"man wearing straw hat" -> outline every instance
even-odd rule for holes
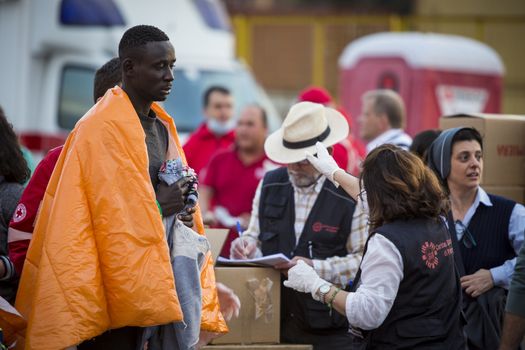
[[[316,103],[308,102],[300,102],[292,106],[285,119],[281,128],[269,136],[265,143],[265,152],[270,159],[285,166],[267,173],[259,185],[253,203],[252,215],[249,226],[242,238],[238,238],[232,243],[231,257],[237,259],[282,253],[291,259],[291,262],[275,267],[282,270],[284,274],[300,259],[314,266],[328,258],[347,256],[347,243],[351,230],[352,215],[356,203],[343,191],[331,183],[306,160],[306,152],[315,153],[315,145],[318,140],[329,148],[347,137],[349,128],[346,119],[336,110]],[[349,347],[348,325],[346,320],[327,306],[330,297],[323,285],[319,287],[320,293],[314,296],[298,293],[286,288],[282,289],[281,330],[281,339],[282,343],[313,344],[315,349],[345,349]],[[356,261],[360,260],[363,248],[364,239],[359,238],[355,248]],[[348,284],[348,280],[340,284]]]

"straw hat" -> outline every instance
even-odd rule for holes
[[[343,140],[348,136],[349,130],[348,122],[341,113],[334,109],[326,107],[318,103],[306,102],[299,102],[291,107],[280,129],[271,134],[267,139],[264,146],[266,154],[272,161],[283,164],[295,163],[306,159],[305,152],[316,153],[316,149],[315,145],[317,141],[321,142],[327,147],[331,146]]]

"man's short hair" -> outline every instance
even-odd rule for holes
[[[122,77],[120,63],[120,59],[116,57],[110,60],[97,70],[95,74],[94,85],[94,89],[93,91],[95,104],[98,99],[104,95],[107,90],[121,83]]]
[[[138,25],[128,29],[123,35],[120,41],[118,49],[119,51],[119,58],[122,60],[130,56],[133,51],[134,50],[143,46],[150,42],[158,42],[169,41],[169,37],[161,30],[156,27],[148,25]]]
[[[400,95],[392,90],[380,89],[366,92],[363,96],[363,100],[371,100],[375,114],[384,114],[387,116],[389,123],[392,128],[404,128],[405,124],[405,108],[404,103]]]
[[[214,92],[218,92],[225,95],[231,95],[231,93],[229,89],[223,86],[210,86],[205,92],[203,96],[203,105],[205,109],[208,106],[211,94]]]

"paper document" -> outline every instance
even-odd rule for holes
[[[217,262],[224,265],[247,266],[268,266],[272,267],[279,264],[289,262],[290,260],[284,254],[280,253],[266,256],[259,258],[241,260],[233,259],[229,259],[221,257],[218,257]]]

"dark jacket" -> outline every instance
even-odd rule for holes
[[[431,219],[416,219],[389,223],[374,230],[395,244],[403,260],[403,278],[400,283],[398,291],[392,307],[384,322],[378,328],[368,332],[368,349],[464,349],[463,324],[461,316],[461,290],[458,273],[455,268],[452,244],[448,231],[442,222]]]
[[[356,203],[341,189],[336,188],[329,180],[325,182],[311,210],[298,243],[296,244],[294,225],[295,212],[294,197],[294,190],[289,180],[286,168],[281,168],[267,173],[263,181],[259,205],[259,215],[261,247],[263,255],[282,253],[289,257],[298,256],[319,259],[347,255],[346,242],[351,229],[352,216]],[[281,312],[282,324],[289,322],[295,322],[299,328],[310,333],[329,334],[333,332],[347,331],[348,325],[346,318],[334,312],[330,315],[328,306],[316,301],[308,294],[296,292],[288,288],[282,288],[282,294],[283,306]]]

